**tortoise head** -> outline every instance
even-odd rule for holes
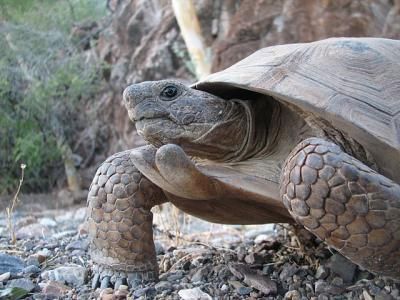
[[[226,100],[205,92],[193,89],[173,80],[161,80],[163,81],[144,82],[132,85],[125,89],[123,97],[130,119],[135,122],[138,133],[148,142],[157,147],[167,144],[176,144],[182,147],[189,155],[216,160],[226,161],[230,157],[237,156],[247,139],[249,118],[246,106],[239,100]]]

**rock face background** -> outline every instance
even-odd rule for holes
[[[366,36],[400,38],[400,0],[394,0],[268,0],[204,0],[195,2],[198,14],[202,27],[204,38],[212,54],[212,70],[216,71],[227,67],[260,48],[272,45],[297,42],[308,42],[330,37],[349,36],[357,37]],[[104,128],[104,133],[107,137],[106,155],[110,155],[118,151],[129,149],[141,144],[142,140],[135,133],[133,124],[129,120],[121,101],[123,90],[128,84],[148,80],[156,80],[170,78],[178,78],[188,82],[196,81],[190,61],[169,1],[165,0],[109,0],[108,5],[112,13],[112,21],[108,28],[101,33],[96,50],[97,58],[111,66],[103,72],[106,82],[103,95],[98,100],[98,105],[101,109]]]

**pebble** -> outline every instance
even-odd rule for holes
[[[195,283],[196,282],[200,282],[204,280],[206,276],[210,271],[210,266],[203,266],[205,267],[200,267],[194,274],[191,279],[191,282]]]
[[[26,278],[20,278],[16,279],[10,280],[7,282],[7,287],[17,287],[25,290],[29,292],[33,291],[35,288],[35,284],[30,280]]]
[[[352,263],[347,259],[341,255],[337,253],[336,253],[329,259],[330,270],[334,273],[340,277],[346,282],[351,282],[353,279],[355,275],[356,269],[356,265]]]
[[[275,295],[277,292],[277,286],[276,282],[268,278],[268,277],[257,274],[245,274],[244,283],[262,292],[266,295]]]
[[[44,226],[51,227],[55,227],[57,226],[57,222],[53,219],[45,217],[46,218],[43,218],[39,219],[39,224],[43,225]]]
[[[89,240],[87,239],[79,239],[74,241],[73,241],[68,244],[65,248],[67,250],[81,250],[85,251],[88,250],[89,244]]]
[[[9,255],[8,254],[0,253],[0,274],[6,273],[9,272],[13,276],[22,271],[25,266],[25,264],[22,259],[18,257]]]
[[[157,291],[170,290],[172,289],[172,284],[168,281],[159,281],[159,282],[154,285],[156,286],[154,286]]]
[[[41,276],[45,279],[62,282],[68,285],[76,286],[84,285],[87,280],[87,269],[81,266],[77,265],[70,265],[68,266],[64,266],[56,268],[55,269],[42,272]]]
[[[23,275],[24,274],[33,275],[37,274],[41,272],[41,270],[38,266],[34,265],[30,265],[26,267],[22,270]]]
[[[284,296],[284,299],[291,300],[300,300],[301,298],[301,293],[300,295],[299,291],[295,290],[291,290],[291,291],[286,292]]]
[[[34,223],[26,226],[24,226],[18,229],[15,234],[17,239],[31,239],[29,238],[38,239],[46,239],[50,237],[51,236],[51,232],[48,227],[38,223]]]
[[[329,275],[329,269],[322,265],[319,265],[319,267],[317,269],[315,276],[317,279],[326,279]]]
[[[319,281],[316,281],[314,285],[315,287],[315,293],[318,294],[325,292],[328,286],[328,283],[326,281],[322,280],[317,280]]]
[[[41,285],[42,293],[48,297],[60,298],[67,293],[70,289],[71,288],[67,286],[62,283],[55,281],[50,281],[46,282]]]
[[[133,292],[133,296],[136,297],[140,297],[144,296],[144,297],[152,299],[156,293],[156,289],[153,287],[144,287],[146,288],[141,288],[137,289]]]
[[[238,294],[243,295],[247,295],[251,293],[252,289],[253,288],[247,287],[241,286],[243,287],[240,287],[236,290]]]
[[[364,300],[374,300],[374,298],[369,294],[367,290],[363,290],[362,294],[364,298]]]
[[[280,280],[285,281],[287,280],[291,277],[297,272],[298,268],[296,265],[292,264],[286,263],[283,267],[281,272],[279,276]]]
[[[184,276],[183,272],[181,271],[176,271],[178,272],[173,273],[169,275],[168,275],[167,279],[172,282],[177,281],[183,278]]]
[[[246,255],[244,259],[246,263],[251,264],[262,264],[264,261],[264,256],[261,255],[253,252],[247,255]]]
[[[212,297],[208,294],[204,292],[198,287],[190,289],[183,289],[178,292],[178,295],[184,300],[195,300],[193,299],[200,300],[212,300]]]
[[[41,255],[36,254],[32,254],[34,255],[30,255],[26,260],[25,259],[26,265],[31,265],[39,267],[46,259],[46,257]]]
[[[10,279],[11,275],[11,273],[9,272],[7,272],[0,275],[0,282],[6,282]]]

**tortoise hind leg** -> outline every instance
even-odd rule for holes
[[[140,173],[129,158],[130,151],[124,151],[109,157],[99,168],[94,178],[89,192],[87,210],[89,228],[90,250],[90,255],[94,265],[94,276],[92,286],[94,288],[101,284],[101,289],[113,285],[117,288],[122,283],[133,287],[139,282],[157,280],[158,276],[158,267],[153,239],[151,207],[166,202],[164,193]]]
[[[400,279],[400,186],[389,179],[377,173],[361,162],[341,150],[337,145],[319,138],[310,138],[299,144],[292,152],[285,163],[282,173],[280,192],[284,204],[294,219],[321,239],[360,266],[370,271],[396,279]]]

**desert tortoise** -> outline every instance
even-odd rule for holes
[[[231,224],[256,224],[276,222],[297,222],[361,267],[400,280],[400,41],[370,38],[335,38],[311,43],[283,45],[261,49],[228,69],[211,75],[190,88],[174,80],[140,83],[129,86],[124,92],[124,101],[130,117],[136,124],[137,131],[150,145],[115,154],[104,162],[95,175],[88,198],[89,232],[91,240],[91,256],[96,265],[93,286],[126,283],[133,286],[137,281],[157,279],[158,273],[152,233],[152,220],[151,207],[169,201],[185,212],[212,222]]]

